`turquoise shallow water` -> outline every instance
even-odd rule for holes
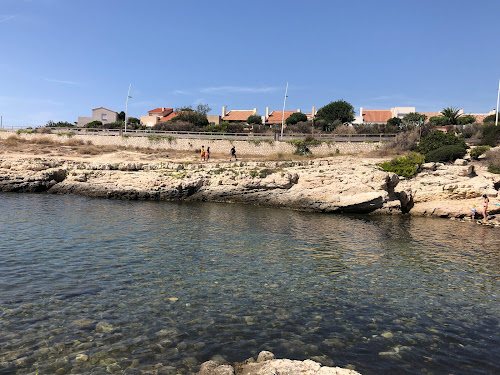
[[[206,359],[240,361],[267,349],[282,357],[297,359],[311,358],[330,366],[352,366],[363,374],[500,374],[500,230],[467,223],[427,218],[343,216],[307,213],[229,204],[112,201],[71,196],[0,194],[0,374],[130,373],[194,373]]]

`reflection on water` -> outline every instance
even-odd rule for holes
[[[82,197],[2,194],[0,200],[0,374],[57,373],[105,373],[115,371],[138,374],[157,369],[191,374],[207,359],[240,361],[267,349],[282,357],[297,359],[311,358],[329,366],[353,366],[365,375],[385,373],[404,374],[487,374],[500,373],[499,345],[500,297],[500,230],[466,223],[425,218],[345,216],[305,213],[248,206],[201,203],[132,202],[97,200]]]

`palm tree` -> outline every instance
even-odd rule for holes
[[[448,108],[444,108],[441,112],[442,115],[448,120],[450,125],[456,125],[459,117],[461,116],[459,108],[449,107]]]

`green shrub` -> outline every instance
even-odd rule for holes
[[[247,119],[247,124],[251,124],[262,125],[262,120],[261,116],[255,115],[250,115]]]
[[[425,154],[425,158],[426,162],[444,162],[453,161],[464,156],[467,152],[465,148],[461,145],[446,145],[431,151]]]
[[[296,112],[292,114],[285,120],[286,125],[294,125],[298,123],[299,122],[305,122],[308,120],[306,115],[300,112]]]
[[[71,123],[63,121],[55,122],[51,120],[49,120],[46,124],[45,126],[48,127],[75,127],[75,125]]]
[[[389,161],[379,164],[379,165],[384,171],[396,173],[397,175],[409,178],[413,176],[417,173],[420,166],[425,160],[424,156],[414,152],[413,152],[403,157],[397,157]]]
[[[421,153],[426,154],[443,146],[450,145],[460,145],[465,151],[468,147],[462,137],[458,137],[453,134],[449,133],[445,133],[440,131],[433,131],[426,136],[422,138],[415,150],[416,151]]]
[[[472,115],[463,115],[458,118],[457,123],[460,125],[464,125],[471,124],[475,122],[476,122],[476,117]]]
[[[450,124],[450,122],[446,117],[442,116],[432,116],[434,117],[430,117],[429,122],[434,126],[445,126]]]
[[[482,136],[481,145],[487,145],[493,147],[495,147],[499,142],[500,144],[500,126],[496,126],[493,124],[488,124],[483,126],[482,131],[481,130]]]
[[[392,117],[394,118],[390,118],[387,122],[387,125],[396,129],[398,129],[400,128],[402,124],[402,120],[401,119],[397,117]]]
[[[103,123],[101,121],[97,120],[90,122],[83,126],[86,128],[97,128],[102,127]]]
[[[493,125],[496,121],[496,114],[491,114],[493,115],[488,115],[488,116],[484,118],[483,123],[493,123]],[[500,119],[500,112],[499,114],[499,121]]]
[[[219,124],[209,125],[204,127],[203,130],[207,132],[226,133],[228,130],[228,124],[227,122],[223,122]]]
[[[478,146],[473,148],[470,152],[471,157],[475,160],[478,160],[480,156],[489,151],[490,147],[490,146],[485,145],[487,146]]]

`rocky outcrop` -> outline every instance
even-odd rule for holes
[[[336,367],[331,367],[323,366],[319,363],[311,360],[302,361],[285,359],[276,359],[273,353],[267,351],[263,351],[259,353],[257,360],[251,358],[241,363],[235,363],[234,365],[222,364],[212,361],[205,362],[200,368],[199,375],[302,375],[359,375],[361,374],[353,370]]]
[[[492,201],[490,212],[500,211],[500,207],[493,205],[493,200],[497,198],[500,184],[500,176],[477,169],[465,161],[450,165],[435,163],[424,164],[419,174],[413,179],[400,178],[395,174],[382,171],[377,165],[378,160],[351,158],[333,158],[291,162],[179,163],[174,162],[154,163],[123,162],[114,164],[35,158],[15,160],[0,160],[0,191],[31,192],[46,192],[54,194],[74,194],[115,199],[150,200],[178,200],[234,202],[280,207],[319,212],[394,214],[405,213],[445,217],[464,217],[468,215],[472,204],[480,205],[481,194],[487,194]]]

